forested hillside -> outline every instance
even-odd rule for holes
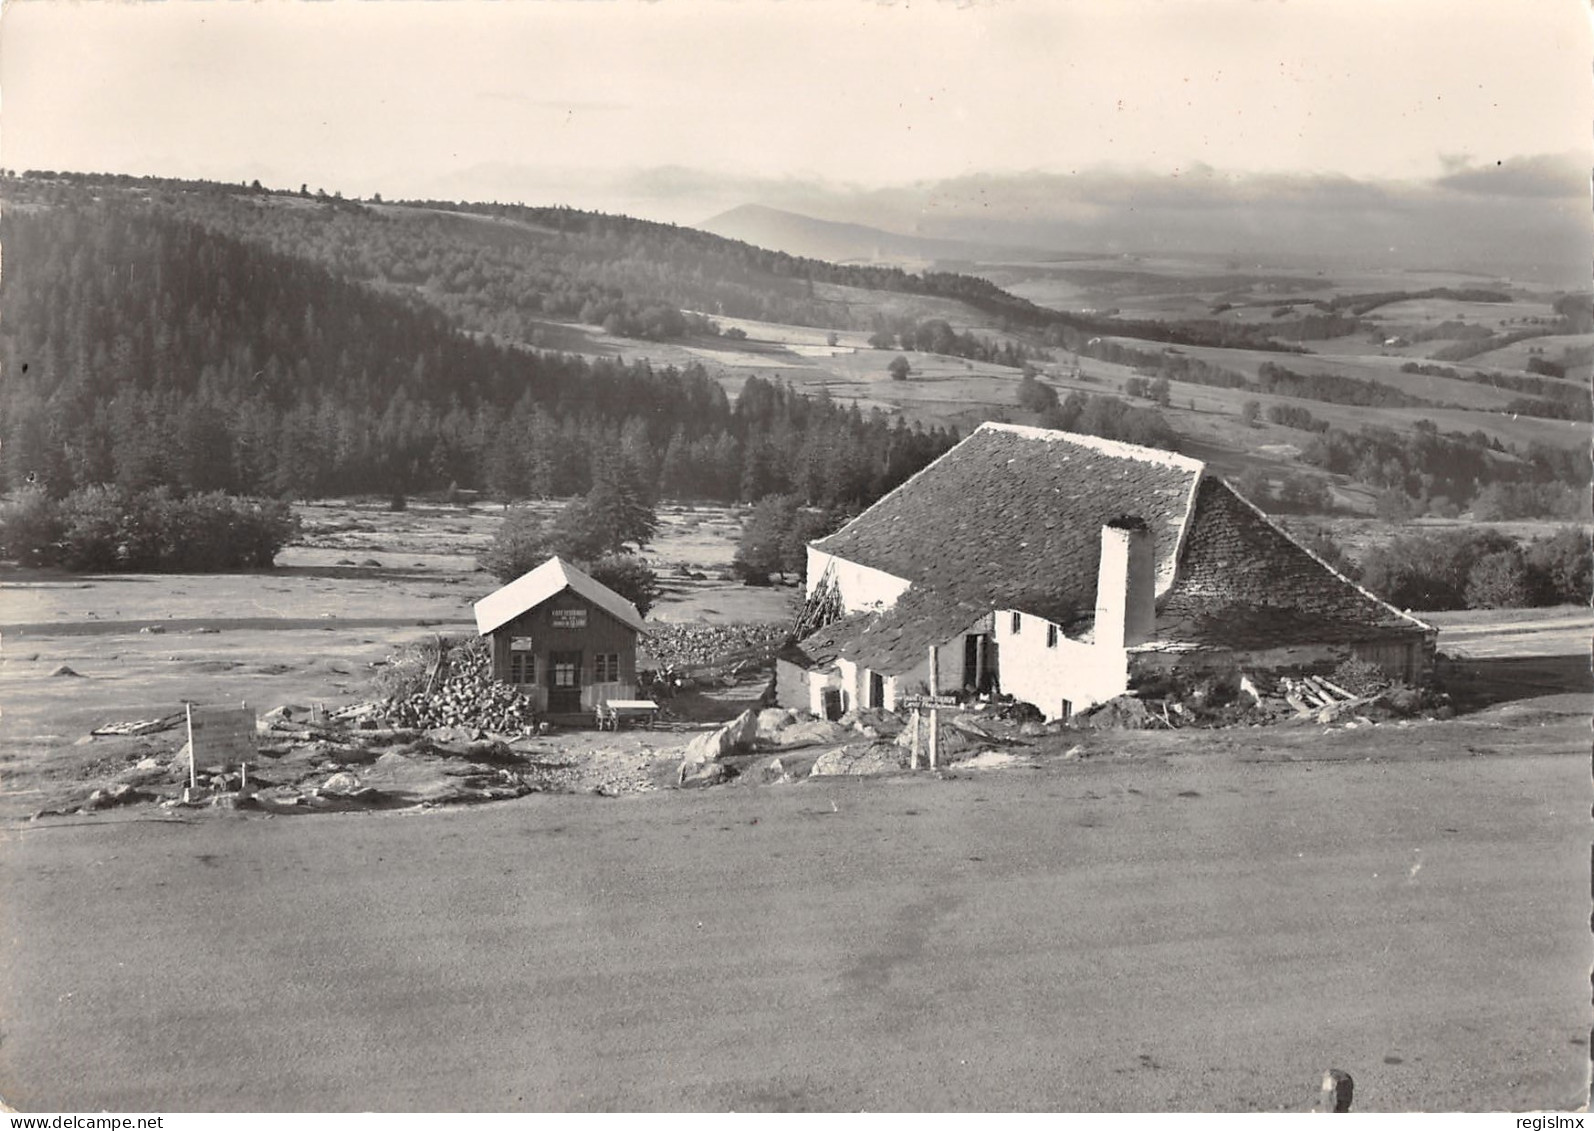
[[[0,472],[8,489],[33,480],[57,496],[92,482],[296,496],[479,487],[505,497],[585,492],[596,473],[621,471],[668,494],[731,500],[783,489],[821,504],[857,504],[887,490],[956,440],[947,430],[923,430],[769,387],[755,388],[733,409],[722,389],[699,370],[654,370],[645,364],[551,356],[492,343],[456,329],[434,305],[341,279],[322,265],[205,228],[134,197],[11,208],[5,218],[6,271],[0,282],[0,359],[7,385],[0,428]]]
[[[1037,345],[1076,348],[1096,334],[1114,334],[1165,342],[1295,352],[1302,347],[1279,343],[1264,329],[1209,320],[1169,322],[1112,319],[1045,309],[972,275],[938,272],[913,274],[894,267],[834,264],[772,251],[690,228],[568,208],[442,201],[358,202],[318,193],[287,194],[258,188],[106,175],[39,174],[7,179],[6,194],[18,202],[73,203],[98,195],[142,200],[163,212],[286,254],[320,263],[341,277],[414,293],[471,329],[535,345],[539,319],[591,322],[623,336],[654,340],[714,332],[711,324],[686,312],[840,329],[899,331],[876,314],[816,292],[819,284],[956,301],[996,328],[1033,335]]]

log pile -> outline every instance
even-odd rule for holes
[[[382,713],[393,726],[421,729],[443,726],[458,726],[500,733],[517,733],[535,726],[537,719],[534,707],[517,689],[492,679],[488,649],[473,644],[454,647],[432,672],[422,689],[390,697],[382,702]]]
[[[1377,696],[1358,696],[1325,678],[1307,675],[1298,679],[1284,678],[1279,685],[1285,700],[1302,718],[1315,716],[1319,723],[1329,723],[1370,703]]]
[[[660,671],[688,674],[712,668],[730,668],[740,664],[755,667],[767,661],[784,642],[789,630],[784,624],[760,623],[723,624],[718,625],[657,623],[649,626],[649,635],[640,642],[647,659]]]

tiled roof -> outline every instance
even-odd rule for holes
[[[1197,460],[1152,449],[1044,429],[988,423],[833,535],[814,544],[818,549],[908,580],[915,590],[932,589],[941,604],[986,612],[1000,607],[1034,614],[1068,627],[1088,624],[1094,611],[1103,524],[1115,518],[1133,514],[1145,520],[1154,533],[1159,593],[1172,577],[1181,528],[1202,464]]]
[[[640,632],[645,631],[643,619],[632,603],[580,570],[556,556],[478,601],[474,608],[480,636],[489,633],[568,588],[604,610],[626,625]]]
[[[1219,479],[1204,478],[1198,490],[1196,505],[1175,583],[1160,603],[1156,635],[1159,641],[1247,649],[1303,643],[1334,643],[1418,634],[1431,630],[1429,625],[1400,612],[1338,574],[1298,544]]]
[[[928,660],[928,648],[969,629],[991,611],[938,596],[930,587],[914,587],[886,610],[855,614],[832,623],[796,644],[797,654],[786,657],[811,666],[824,666],[839,658],[849,660],[871,670],[890,675],[910,671]],[[962,653],[954,657],[943,657],[945,663],[962,663]]]

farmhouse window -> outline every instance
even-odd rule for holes
[[[553,664],[553,686],[557,688],[579,687],[579,670],[578,663],[565,659],[558,659]]]
[[[511,650],[509,661],[509,682],[513,684],[529,685],[536,683],[536,674],[535,653],[528,651]]]
[[[610,682],[618,682],[620,678],[619,653],[597,653],[594,658],[594,681],[599,683]]]
[[[587,610],[583,608],[559,609],[552,610],[551,621],[553,629],[579,629],[587,627]]]
[[[1056,625],[1048,623],[1047,628],[1047,648],[1055,648],[1058,640],[1058,629]]]
[[[1011,615],[1011,626],[1010,630],[1013,635],[1017,635],[1021,633],[1022,617],[1020,612],[1013,612]]]

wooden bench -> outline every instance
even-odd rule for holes
[[[651,728],[655,722],[659,707],[653,700],[605,700],[599,702],[596,708],[597,725],[599,730],[618,730],[621,724],[628,721],[642,723]]]

